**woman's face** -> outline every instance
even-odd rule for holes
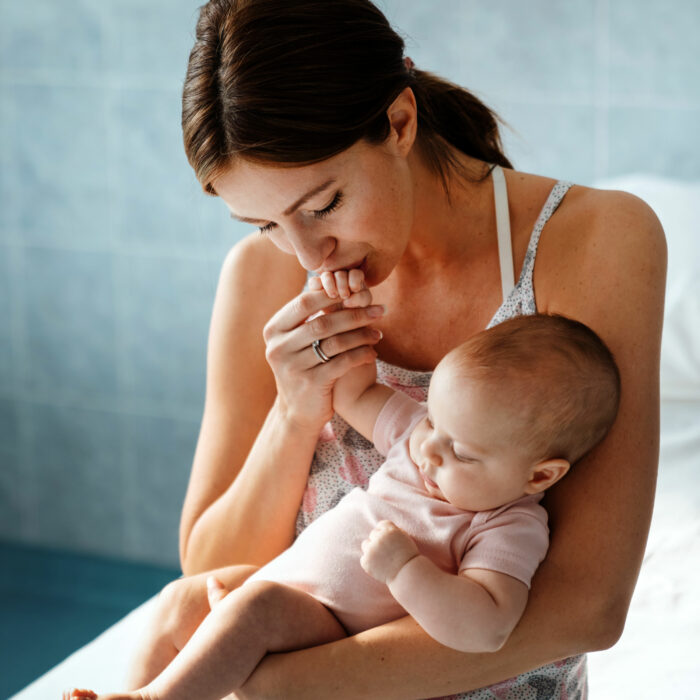
[[[368,286],[374,286],[386,278],[401,258],[410,237],[414,213],[413,182],[407,156],[399,146],[393,132],[388,141],[378,146],[361,141],[336,156],[312,165],[287,167],[256,163],[239,159],[232,168],[212,184],[231,211],[233,217],[255,225],[280,249],[295,256],[306,270],[318,272],[357,268],[363,269]]]

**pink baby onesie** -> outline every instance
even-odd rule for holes
[[[397,391],[382,408],[374,428],[374,446],[387,459],[370,479],[367,491],[356,487],[332,509],[320,516],[302,532],[291,547],[252,576],[250,580],[269,580],[293,586],[311,594],[331,610],[351,635],[407,614],[392,596],[387,586],[368,575],[360,566],[361,543],[380,520],[390,520],[414,538],[420,551],[444,571],[454,573],[470,568],[489,569],[510,575],[529,586],[533,574],[546,553],[548,545],[547,513],[539,503],[542,494],[526,496],[494,510],[477,512],[464,511],[429,495],[408,451],[408,438],[413,428],[426,414],[425,406]]]

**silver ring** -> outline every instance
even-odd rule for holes
[[[329,362],[331,358],[325,354],[320,346],[321,341],[317,339],[313,341],[311,346],[319,360],[323,363]]]

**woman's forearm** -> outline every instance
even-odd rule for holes
[[[293,540],[296,517],[303,496],[318,435],[301,429],[285,419],[275,402],[268,415],[241,470],[232,484],[197,520],[188,538],[183,559],[183,573],[190,575],[232,564],[264,564],[287,548]]]
[[[591,589],[562,591],[555,583],[539,581],[542,585],[534,587],[526,611],[505,645],[497,652],[465,653],[443,646],[429,637],[412,618],[406,617],[334,643],[290,653],[266,657],[237,696],[241,700],[275,699],[296,700],[323,700],[331,696],[336,700],[363,698],[381,700],[437,697],[488,686],[559,659],[608,646],[613,642],[606,629],[603,609],[581,595],[591,594]]]

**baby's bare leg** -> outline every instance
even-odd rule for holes
[[[129,671],[127,688],[132,689],[142,688],[152,681],[169,665],[210,611],[207,594],[206,579],[213,574],[230,590],[237,588],[259,567],[240,565],[226,567],[204,573],[175,580],[164,588],[158,599],[155,614],[138,645],[133,656]]]
[[[218,700],[242,686],[263,657],[270,652],[280,652],[327,643],[345,637],[345,631],[333,615],[317,600],[303,592],[283,585],[262,581],[256,581],[237,589],[224,598],[198,628],[186,645],[164,672],[143,690],[141,697],[163,700],[188,700],[192,698]]]

